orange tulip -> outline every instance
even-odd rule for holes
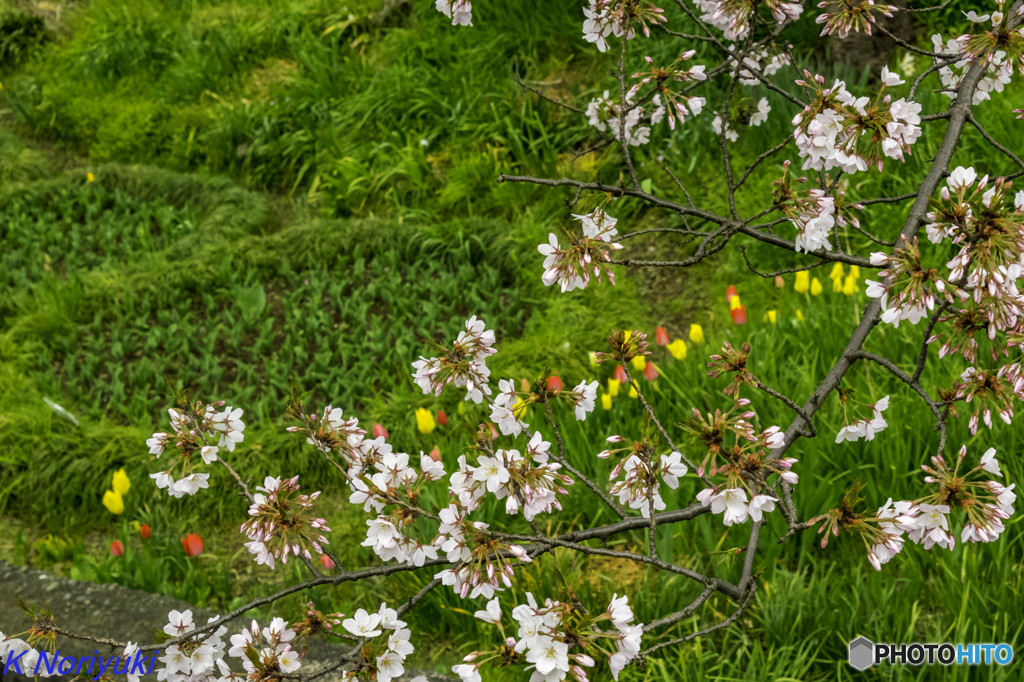
[[[564,386],[562,381],[560,377],[556,375],[552,375],[547,378],[546,383],[548,390],[554,392],[559,392],[563,390]]]
[[[628,380],[624,368],[620,365],[618,365],[615,370],[614,379],[620,383],[626,383]]]
[[[202,538],[197,533],[191,533],[181,540],[182,542],[185,553],[190,557],[195,557],[203,553],[204,545]]]
[[[730,311],[731,316],[733,321],[735,325],[741,325],[747,323],[747,316],[745,310],[745,306],[741,306]]]
[[[374,423],[372,429],[372,433],[375,438],[382,437],[386,439],[389,438],[388,431],[379,423]]]
[[[436,445],[428,454],[431,460],[435,462],[441,461],[442,457],[441,452]]]
[[[668,333],[664,327],[660,326],[656,328],[656,343],[660,346],[664,346],[668,344],[670,340]]]
[[[140,534],[142,539],[146,540],[150,539],[151,535],[151,527],[147,524],[142,524],[140,528]]]
[[[648,362],[644,369],[644,376],[647,380],[652,381],[656,380],[659,375],[658,371],[654,363]]]
[[[448,421],[446,414],[443,410],[438,410],[436,421],[438,425],[443,425],[441,426],[447,425]]]
[[[728,303],[732,298],[734,296],[739,295],[735,287],[736,286],[728,286],[726,293],[726,299]]]
[[[123,544],[120,540],[116,540],[111,543],[110,548],[110,552],[113,556],[118,557],[123,556],[125,549]]]
[[[321,555],[320,560],[323,568],[328,571],[332,570],[335,566],[334,562],[329,556],[325,555]]]

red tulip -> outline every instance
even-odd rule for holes
[[[142,539],[146,540],[150,539],[151,535],[151,527],[147,524],[142,524],[140,528],[140,534]]]
[[[441,452],[436,445],[428,454],[431,460],[435,462],[441,461],[442,457]]]
[[[627,383],[628,381],[624,368],[620,365],[618,365],[615,370],[614,377],[615,380],[621,383]]]
[[[726,299],[728,303],[734,295],[735,297],[738,293],[735,286],[728,286],[726,293]]]
[[[564,385],[560,377],[556,375],[553,375],[548,377],[546,381],[546,385],[548,390],[554,392],[559,392],[564,389]]]
[[[656,380],[659,375],[658,371],[655,365],[651,362],[647,362],[644,369],[644,375],[647,380],[652,381]]]
[[[329,556],[325,555],[321,555],[320,560],[323,568],[328,571],[332,570],[335,566],[334,562]]]
[[[437,413],[436,421],[438,425],[447,425],[448,421],[446,414],[443,410],[439,410]]]
[[[745,306],[739,306],[741,307],[731,310],[730,313],[734,324],[739,325],[745,324],[747,321],[747,316],[745,310]]]
[[[110,552],[113,556],[118,557],[123,556],[125,549],[123,544],[120,540],[116,540],[111,543],[110,548]]]
[[[657,345],[662,346],[668,345],[670,339],[666,329],[662,326],[656,327],[656,341]]]
[[[374,423],[372,431],[374,438],[382,437],[386,439],[389,438],[389,434],[387,430],[379,423]]]
[[[197,533],[191,533],[181,540],[182,542],[185,553],[190,557],[195,557],[199,555],[203,552],[204,546],[202,538]]]

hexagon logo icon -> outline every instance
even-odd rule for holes
[[[849,643],[849,648],[848,659],[849,665],[859,671],[867,670],[874,662],[874,643],[862,636],[855,639]]]

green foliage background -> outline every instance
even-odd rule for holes
[[[576,157],[595,140],[583,117],[523,91],[513,79],[517,73],[558,99],[585,105],[610,65],[581,40],[579,6],[538,0],[476,3],[471,29],[453,29],[426,0],[382,3],[378,0],[195,0],[191,2],[94,0],[53,4],[18,2],[0,8],[0,495],[2,556],[93,580],[112,580],[227,609],[299,575],[290,568],[271,573],[253,565],[236,530],[245,508],[233,495],[202,494],[185,501],[160,496],[147,479],[156,468],[142,443],[165,424],[169,378],[207,400],[225,400],[246,410],[246,440],[232,461],[246,478],[299,473],[304,488],[323,489],[335,547],[352,567],[375,561],[358,543],[365,526],[317,454],[282,429],[290,380],[370,424],[384,423],[397,447],[413,452],[439,446],[449,470],[484,413],[452,394],[423,397],[408,377],[422,337],[450,339],[470,314],[480,315],[499,336],[494,375],[535,378],[551,367],[569,383],[611,376],[586,358],[613,328],[667,329],[681,338],[692,322],[704,325],[709,340],[679,362],[657,349],[662,376],[646,388],[668,420],[729,404],[702,368],[705,357],[724,340],[754,344],[753,371],[771,385],[802,400],[839,353],[865,299],[832,293],[824,271],[825,294],[814,298],[751,276],[734,252],[687,271],[628,273],[617,284],[562,296],[542,286],[536,244],[569,219],[568,192],[496,183],[500,172],[615,178],[621,161],[614,148]],[[912,547],[877,574],[854,539],[842,538],[820,551],[811,533],[776,546],[784,524],[776,517],[762,539],[762,586],[753,609],[730,629],[668,651],[625,675],[634,680],[861,679],[846,666],[845,643],[860,633],[878,641],[1021,641],[1022,538],[1016,517],[999,543],[939,554]],[[858,367],[849,380],[860,397],[893,394],[889,431],[871,443],[833,445],[843,414],[834,401],[820,413],[821,438],[798,444],[798,505],[807,516],[829,509],[857,477],[869,483],[868,504],[921,495],[918,467],[935,442],[926,408],[873,367]],[[613,592],[627,591],[641,620],[681,607],[695,596],[693,586],[620,563],[556,553],[553,559],[584,602],[602,609]],[[446,669],[467,651],[493,645],[493,630],[463,614],[476,608],[440,591],[412,614],[419,666]],[[675,131],[657,130],[637,161],[664,153],[713,209],[723,208],[715,146],[707,116]],[[711,518],[660,533],[661,555],[726,577],[739,575],[731,550],[744,539]],[[565,435],[576,464],[601,479],[608,467],[593,457],[608,433],[637,434],[641,414],[636,401],[622,395],[582,426],[570,421]],[[307,599],[348,612],[382,597],[398,602],[431,578],[425,571],[380,583],[298,594],[275,611],[294,618]],[[855,197],[912,191],[943,131],[931,123],[901,173],[859,175],[846,190]],[[1016,426],[971,435],[957,423],[951,436],[974,456],[996,446],[1010,483],[1024,474]],[[878,668],[870,679],[1020,679],[1011,669]],[[822,50],[808,21],[794,39],[794,54],[853,84],[870,80]],[[978,111],[990,133],[1010,145],[1020,131],[1011,113],[1024,99],[1017,87]],[[907,364],[915,356],[916,330],[876,329],[869,345]],[[565,594],[556,574],[542,563],[523,572],[510,596]],[[99,503],[113,471],[123,466],[134,482],[123,517],[113,518]],[[968,136],[953,161],[1004,174],[1007,161]],[[602,517],[583,490],[574,491],[550,532]],[[614,212],[630,230],[672,224],[666,216],[621,201]],[[663,635],[673,638],[729,615],[730,603],[712,600],[704,611]],[[773,114],[757,135],[780,140],[789,134],[789,105],[770,92]],[[758,212],[780,167],[768,163],[747,181],[764,192],[741,203],[740,211]],[[727,285],[738,285],[752,321],[733,328],[724,299]],[[451,422],[428,436],[417,433],[412,411],[445,409]],[[873,212],[876,232],[893,234],[906,206]],[[191,531],[204,535],[206,552],[192,561],[182,556],[180,538]],[[629,246],[658,256],[680,253],[679,244],[637,239]],[[758,402],[762,424],[787,424],[790,416],[778,404]],[[788,259],[755,244],[748,252],[768,269]],[[961,21],[952,9],[918,29],[922,35]],[[961,368],[946,360],[927,388],[946,385]],[[751,161],[761,146],[745,137],[736,145],[736,162]],[[697,489],[687,481],[669,505],[688,503]],[[133,530],[140,521],[152,525],[154,538],[143,544]],[[117,561],[105,549],[116,536],[129,548]],[[679,45],[651,43],[652,56],[668,57]],[[669,190],[665,175],[650,175],[644,186]],[[928,109],[942,106],[941,94],[920,93]],[[226,491],[231,481],[215,469],[211,485]],[[56,413],[47,399],[75,414],[76,424]]]

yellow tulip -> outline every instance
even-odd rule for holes
[[[859,279],[860,275],[860,270],[859,266],[855,265],[851,265],[850,272],[850,277],[853,277],[855,279]]]
[[[124,505],[122,496],[117,492],[112,490],[108,490],[104,492],[102,500],[103,505],[107,508],[107,510],[116,515],[121,515],[124,511]]]
[[[794,290],[798,293],[807,293],[810,287],[810,276],[808,271],[804,270],[796,273],[794,285]]]
[[[834,280],[843,278],[845,275],[843,267],[840,262],[836,262],[830,272],[829,277]]]
[[[773,324],[777,324],[777,310],[772,309],[766,312],[764,318],[768,321]]]
[[[742,306],[739,295],[733,295],[729,301],[730,307],[730,311],[740,309]]]
[[[521,397],[517,396],[515,406],[511,409],[516,417],[522,419],[526,412],[527,404]]]
[[[692,342],[697,343],[704,343],[704,335],[702,327],[700,324],[691,324],[689,331],[689,337]]]
[[[854,295],[858,291],[857,282],[852,274],[848,275],[843,285],[842,291],[845,295],[850,296]]]
[[[95,177],[93,173],[91,172],[87,172],[87,183],[91,183],[95,181]]]
[[[117,471],[113,474],[111,488],[112,486],[113,491],[122,496],[128,493],[131,485],[128,477],[123,468]]]
[[[619,394],[620,386],[620,381],[610,378],[608,381],[608,393],[611,397],[615,397]]]
[[[676,339],[666,346],[667,348],[676,360],[685,360],[687,353],[687,347],[685,342],[681,339]]]
[[[612,403],[612,396],[608,393],[603,393],[601,397],[601,402],[603,410],[610,410]]]
[[[801,322],[805,319],[803,314],[801,310],[799,308],[795,313],[796,319]]]
[[[811,280],[810,287],[810,292],[813,296],[817,296],[821,294],[823,290],[823,287],[820,281],[816,276]]]
[[[646,365],[646,359],[643,355],[632,358],[631,363],[634,369],[638,371],[643,371]]]
[[[589,354],[588,352],[589,361],[592,366],[596,366],[598,365],[596,352],[590,352]]]
[[[630,386],[629,397],[634,399],[638,397],[638,394],[636,388],[631,384]]]
[[[418,430],[423,434],[430,434],[435,428],[435,422],[432,413],[428,410],[422,407],[416,409],[415,416]]]
[[[628,330],[624,331],[624,342],[627,343],[630,341],[632,335],[632,331],[631,330]]]

